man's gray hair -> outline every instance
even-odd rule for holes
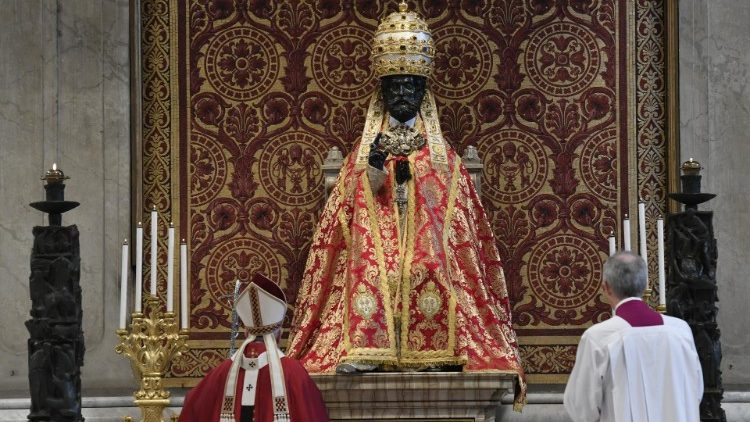
[[[646,288],[647,284],[647,269],[645,261],[638,255],[628,251],[621,251],[612,256],[605,262],[604,266],[603,275],[604,279],[618,298],[623,299],[630,297],[641,297]]]

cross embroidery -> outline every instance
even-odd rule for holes
[[[251,384],[248,384],[246,388],[248,390],[246,391],[251,391],[253,387]]]

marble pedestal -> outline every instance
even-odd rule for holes
[[[323,394],[332,421],[395,421],[400,420],[482,422],[495,421],[496,410],[505,395],[512,397],[515,376],[510,374],[470,373],[449,373],[380,373],[353,375],[316,375],[312,377]]]

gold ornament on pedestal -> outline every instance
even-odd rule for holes
[[[172,360],[188,350],[188,330],[179,330],[176,316],[174,312],[162,312],[157,298],[149,297],[147,301],[148,317],[141,313],[132,313],[132,319],[129,329],[121,329],[116,332],[122,341],[114,348],[118,354],[122,354],[129,358],[136,378],[140,379],[140,389],[134,393],[134,403],[141,408],[142,416],[141,422],[163,422],[162,415],[164,410],[169,404],[170,393],[163,388],[162,380]],[[123,420],[133,420],[129,416]]]

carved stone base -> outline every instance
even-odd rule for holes
[[[478,373],[373,373],[357,375],[312,375],[322,393],[332,421],[403,421],[408,420],[431,421],[482,422],[495,421],[496,408],[501,404],[501,399],[506,395],[512,396],[516,375],[506,374]]]

